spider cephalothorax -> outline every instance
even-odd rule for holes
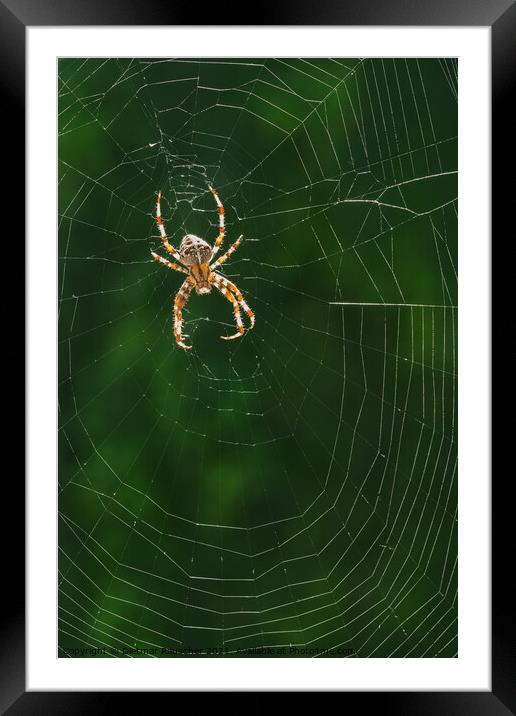
[[[152,257],[169,268],[188,274],[176,295],[174,306],[174,333],[177,344],[186,350],[192,347],[183,343],[182,328],[182,309],[194,287],[198,294],[210,293],[214,285],[232,304],[238,332],[230,336],[220,336],[227,341],[241,336],[244,332],[240,308],[244,309],[250,320],[250,329],[256,324],[254,314],[247,304],[238,288],[224,277],[212,269],[225,262],[230,255],[237,249],[243,238],[239,237],[223,256],[211,263],[223,242],[225,230],[224,223],[224,208],[215,190],[210,185],[208,187],[216,202],[219,215],[219,234],[212,248],[209,243],[193,234],[188,234],[183,237],[178,251],[169,243],[164,226],[160,208],[161,192],[157,194],[156,219],[164,247],[181,265],[172,262],[151,251]]]

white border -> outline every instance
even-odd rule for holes
[[[28,226],[28,453],[27,501],[28,547],[27,588],[27,690],[148,690],[201,689],[484,690],[490,690],[490,395],[489,391],[490,297],[490,28],[276,27],[27,28]],[[56,476],[57,472],[56,441],[56,253],[48,250],[56,233],[56,61],[58,56],[160,56],[348,56],[459,56],[459,64],[459,460],[459,659],[200,659],[57,659],[56,628]]]

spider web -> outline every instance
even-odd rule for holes
[[[448,657],[457,655],[457,506],[456,373],[457,348],[457,61],[453,59],[194,59],[68,58],[59,61],[59,656],[121,656],[155,658],[198,650],[198,654],[364,657]],[[153,215],[158,189],[167,233],[175,246],[187,232],[215,241],[219,216],[206,184],[215,186],[226,210],[226,249],[242,233],[245,240],[220,271],[237,284],[256,315],[256,329],[229,343],[218,338],[234,331],[231,305],[219,294],[191,297],[183,313],[192,351],[177,349],[172,334],[172,300],[184,277],[151,260],[150,249],[164,255]]]

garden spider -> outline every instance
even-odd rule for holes
[[[161,213],[161,192],[158,193],[156,209],[156,219],[164,247],[181,265],[174,263],[151,251],[155,260],[174,270],[187,274],[187,277],[177,292],[174,303],[174,335],[177,344],[184,349],[193,348],[183,342],[182,329],[183,322],[182,310],[194,287],[198,295],[210,293],[213,285],[232,303],[236,325],[238,330],[234,335],[220,337],[225,340],[231,340],[240,337],[244,332],[240,307],[245,311],[250,321],[250,330],[254,327],[255,317],[236,285],[231,282],[213,269],[225,262],[238,247],[243,239],[242,234],[226,252],[211,264],[223,241],[225,232],[224,221],[224,208],[215,190],[208,184],[208,189],[214,197],[219,215],[219,234],[212,247],[206,241],[190,233],[184,236],[177,251],[168,241]]]

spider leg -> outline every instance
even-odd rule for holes
[[[160,205],[161,199],[161,192],[159,192],[158,195],[156,207],[156,221],[160,232],[160,236],[164,246],[168,253],[172,254],[177,261],[181,262],[180,256],[176,249],[168,242],[168,239],[161,214],[161,209]]]
[[[171,269],[187,274],[190,272],[187,269],[179,265],[164,258],[152,251],[151,252],[154,259],[159,262]]]
[[[175,263],[171,262],[155,253],[156,252],[150,251],[154,259],[159,262],[171,269],[187,274],[189,273],[187,269]]]
[[[187,345],[183,342],[182,329],[183,323],[182,310],[194,286],[192,279],[189,276],[183,283],[177,292],[174,303],[174,335],[177,344],[184,349],[191,349],[192,346]]]
[[[236,299],[240,305],[246,313],[249,318],[250,322],[250,329],[254,328],[255,322],[255,315],[246,302],[242,294],[236,285],[224,277],[220,274],[214,272],[216,276],[224,286],[224,287],[228,289],[235,295]]]
[[[244,327],[242,321],[241,314],[238,301],[229,289],[223,284],[227,281],[217,274],[213,274],[212,283],[221,293],[224,296],[232,303],[233,307],[235,321],[238,329],[238,332],[229,336],[220,336],[221,339],[226,340],[231,340],[240,337],[244,332]]]
[[[209,190],[212,194],[216,202],[219,215],[219,234],[217,238],[214,243],[214,246],[212,251],[211,260],[215,256],[223,242],[224,238],[225,231],[224,216],[224,208],[222,203],[219,198],[217,193],[210,184],[208,186]]]
[[[238,247],[243,239],[243,235],[241,235],[233,244],[228,250],[228,251],[217,259],[211,266],[212,271],[216,267],[225,262],[230,256]]]

